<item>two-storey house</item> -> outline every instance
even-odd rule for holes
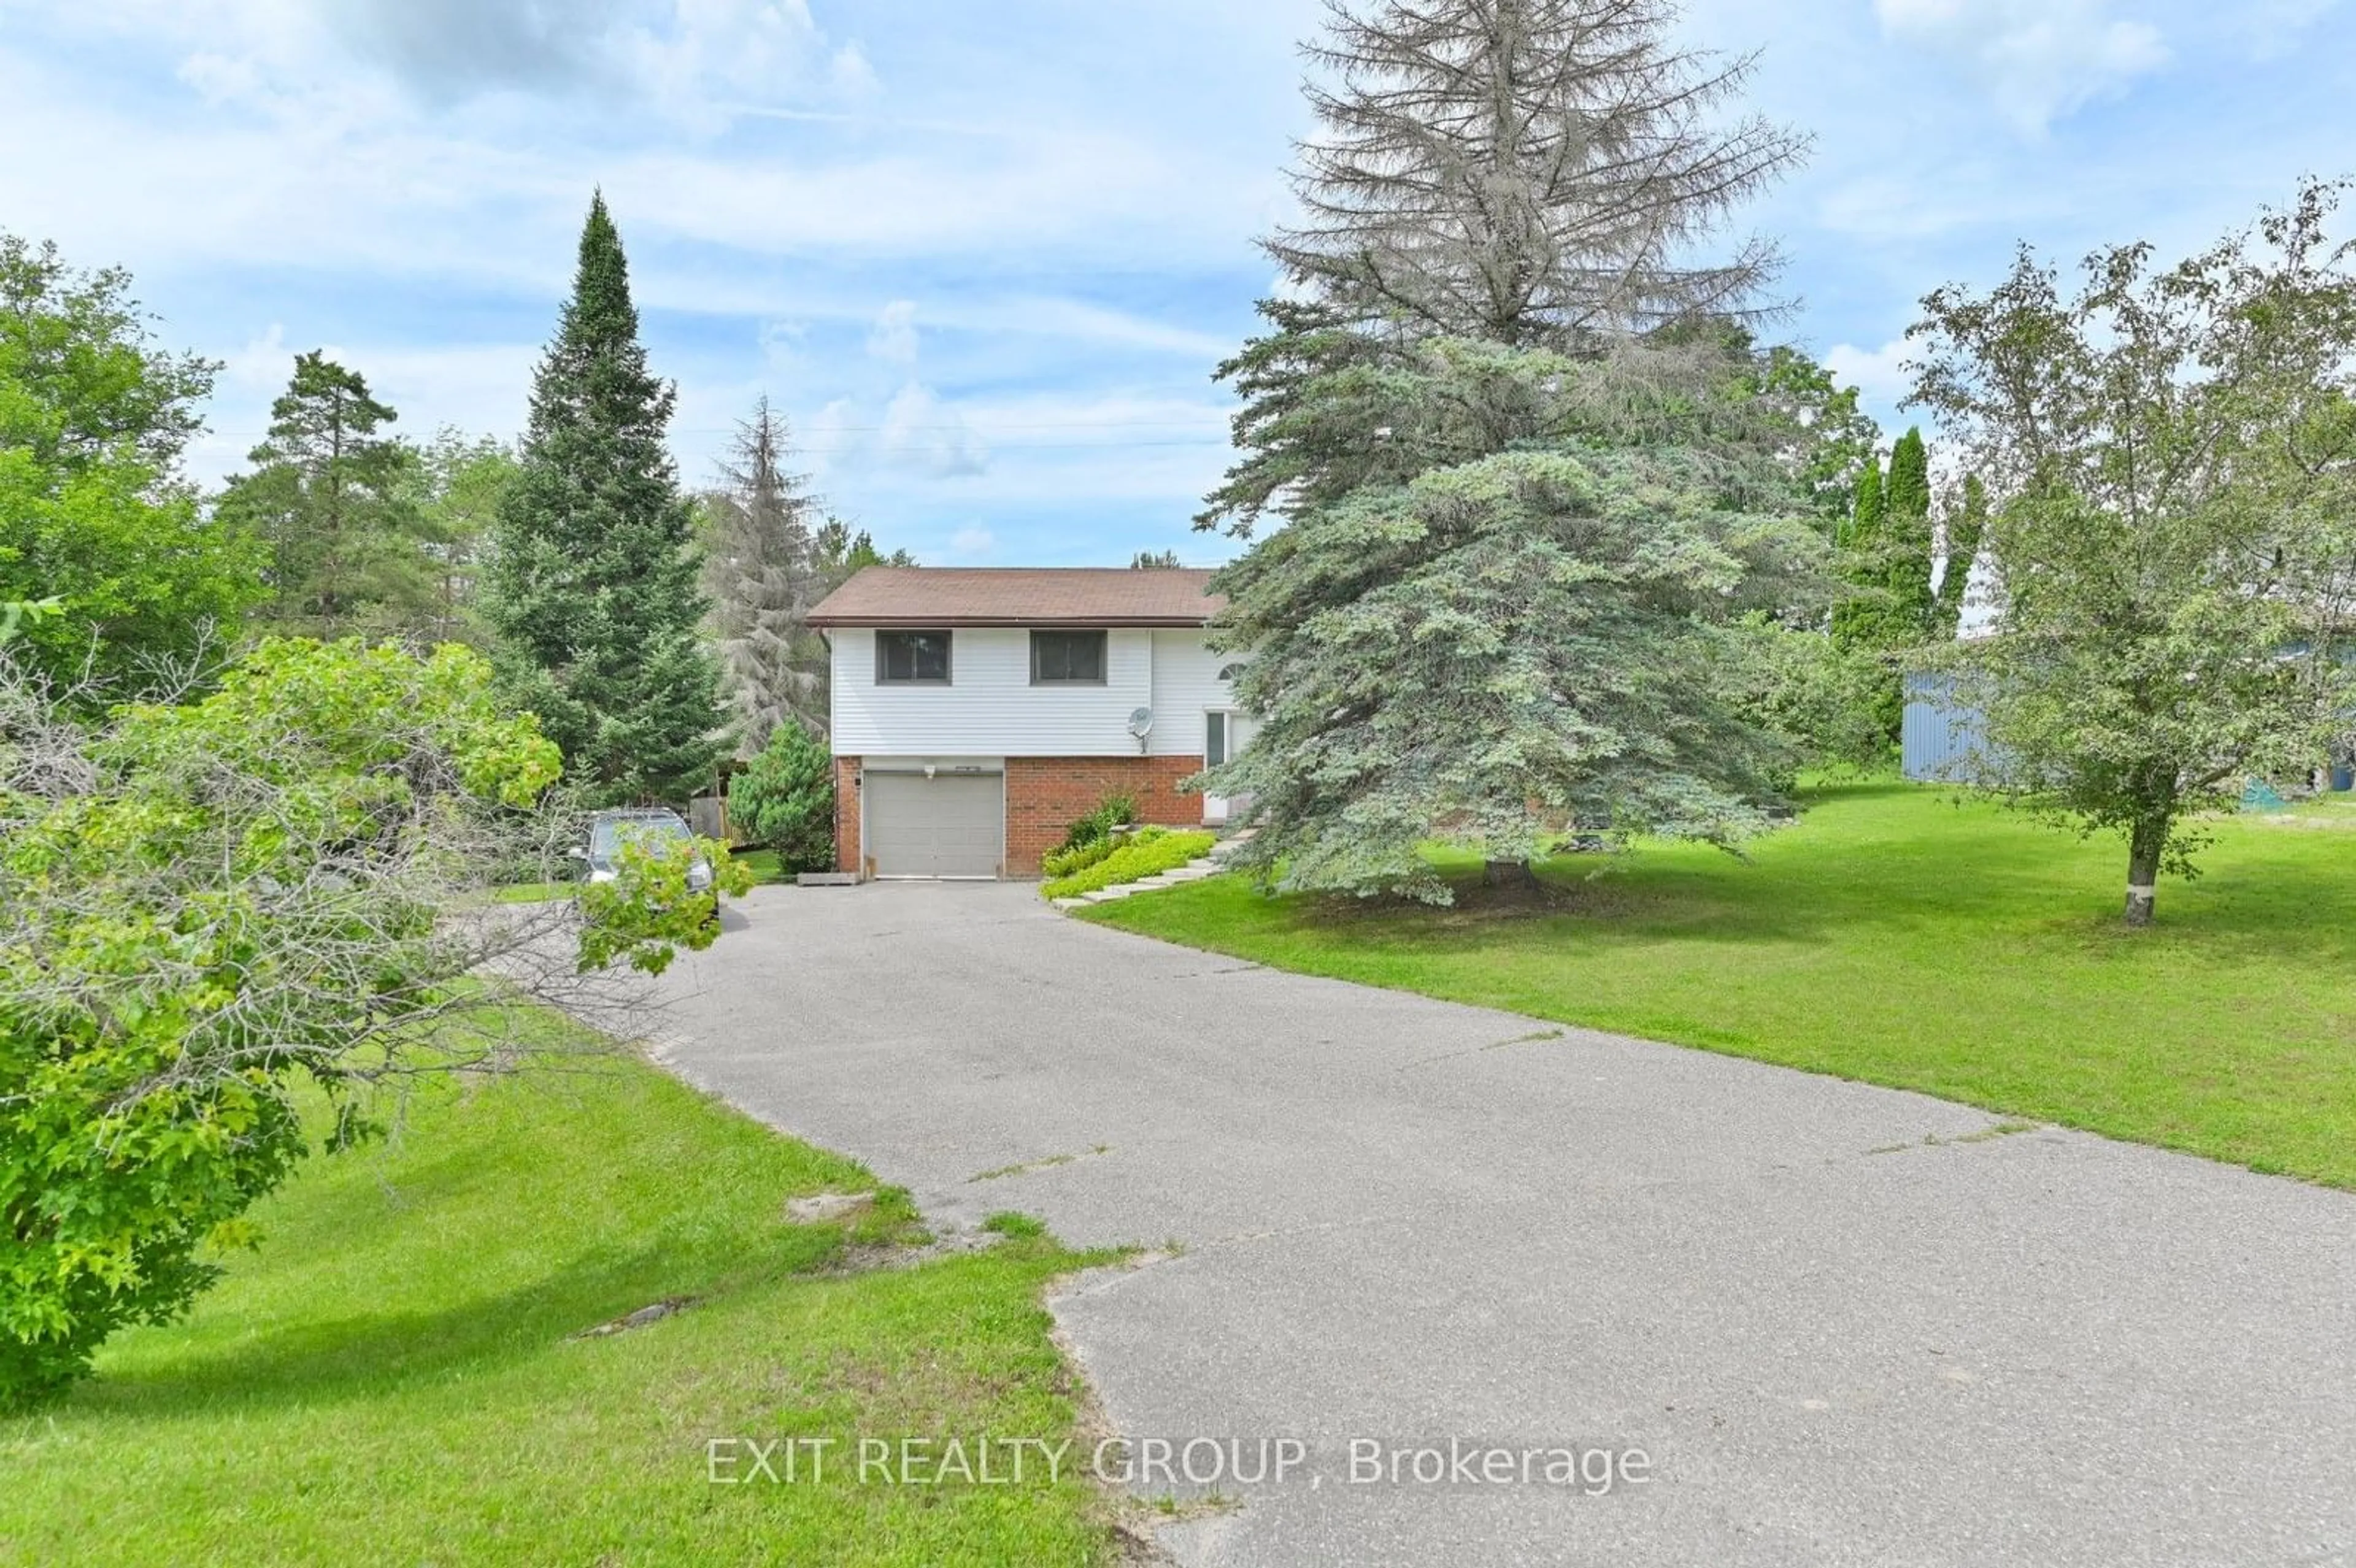
[[[1205,624],[1220,602],[1206,595],[1207,571],[1175,570],[877,568],[863,571],[819,605],[809,619],[831,645],[831,741],[838,784],[836,829],[839,869],[866,877],[1032,877],[1074,820],[1116,792],[1134,795],[1141,820],[1180,827],[1223,823],[1226,802],[1178,790],[1179,784],[1243,746],[1253,726],[1237,710],[1225,662],[1205,646]]]

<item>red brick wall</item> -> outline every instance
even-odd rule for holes
[[[835,813],[835,835],[838,859],[836,867],[839,872],[864,874],[861,863],[859,783],[862,761],[861,757],[838,757],[834,760],[836,792]]]
[[[1201,756],[1139,757],[1009,758],[1005,763],[1007,875],[1020,877],[1038,876],[1041,858],[1061,843],[1071,823],[1114,792],[1134,795],[1143,822],[1198,828],[1204,820],[1200,795],[1179,794],[1177,783],[1202,771]],[[837,757],[834,763],[837,792],[835,827],[838,870],[862,875],[859,787],[862,758]]]
[[[1201,795],[1179,794],[1177,783],[1203,770],[1201,756],[1140,756],[1136,757],[1012,758],[1006,761],[1007,836],[1007,875],[1021,877],[1039,875],[1041,857],[1059,845],[1072,822],[1096,806],[1107,795],[1124,791],[1134,795],[1142,822],[1198,828],[1204,820]]]

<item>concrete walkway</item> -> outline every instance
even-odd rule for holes
[[[1407,996],[1286,975],[1095,928],[1050,911],[1025,886],[890,884],[846,890],[761,890],[717,946],[673,971],[672,1067],[784,1129],[854,1156],[952,1218],[1023,1209],[1076,1244],[1180,1243],[1176,1256],[1074,1284],[1055,1307],[1115,1427],[1133,1439],[1239,1441],[1247,1477],[1282,1438],[1307,1451],[1281,1481],[1141,1484],[1143,1494],[1217,1491],[1240,1506],[1194,1512],[1163,1533],[1176,1559],[1201,1564],[1915,1564],[2356,1565],[2356,1198],[2057,1129],[2001,1133],[1984,1113],[1928,1099]],[[1587,1480],[1550,1485],[1553,1449],[1570,1450]]]

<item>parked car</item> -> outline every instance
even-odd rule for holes
[[[662,807],[601,811],[591,816],[585,847],[574,852],[585,864],[587,880],[593,883],[612,881],[617,875],[621,850],[629,845],[692,839],[691,826],[675,812]],[[700,851],[689,868],[687,885],[691,894],[712,896],[714,869]],[[711,898],[716,916],[716,896]]]

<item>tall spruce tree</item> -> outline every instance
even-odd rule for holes
[[[1724,113],[1749,68],[1675,48],[1667,0],[1335,0],[1307,94],[1323,124],[1294,176],[1305,219],[1265,243],[1294,287],[1260,308],[1271,328],[1220,370],[1245,396],[1235,435],[1245,453],[1196,522],[1249,538],[1270,515],[1282,521],[1215,580],[1230,604],[1215,627],[1223,650],[1249,655],[1237,695],[1262,718],[1259,741],[1205,781],[1214,793],[1252,797],[1259,831],[1238,859],[1295,886],[1448,895],[1418,852],[1434,836],[1480,848],[1498,881],[1526,881],[1528,860],[1568,836],[1661,832],[1730,843],[1759,828],[1773,795],[1777,744],[1718,688],[1729,618],[1821,601],[1818,422],[1838,394],[1762,354],[1748,329],[1775,251],[1755,240],[1716,260],[1701,254],[1730,210],[1794,162],[1800,140],[1763,121]]]
[[[1622,384],[1691,384],[1696,357],[1749,377],[1749,346],[1728,325],[1772,314],[1758,298],[1779,264],[1774,246],[1756,238],[1712,258],[1707,243],[1730,213],[1796,164],[1805,139],[1757,117],[1727,114],[1751,67],[1672,43],[1679,6],[1663,0],[1329,0],[1325,36],[1304,49],[1318,76],[1303,88],[1322,127],[1303,146],[1292,177],[1305,217],[1262,242],[1292,286],[1258,307],[1269,329],[1219,370],[1245,399],[1234,427],[1243,458],[1195,521],[1248,536],[1267,512],[1330,500],[1368,477],[1408,478],[1391,452],[1361,438],[1338,453],[1300,441],[1302,388],[1354,368],[1371,378],[1413,363],[1417,342],[1450,336],[1621,361]],[[1645,353],[1676,363],[1636,364]]]
[[[721,659],[724,693],[735,720],[740,756],[757,756],[779,724],[791,721],[821,739],[829,731],[829,656],[824,641],[806,624],[809,613],[832,585],[819,559],[811,521],[817,508],[802,477],[787,472],[787,430],[765,396],[740,425],[731,454],[721,465],[722,485],[706,495],[705,586],[712,604],[709,621]]]
[[[287,390],[273,402],[268,438],[249,455],[255,471],[231,480],[218,507],[220,518],[261,542],[273,598],[262,615],[278,630],[333,637],[350,634],[382,635],[402,631],[433,603],[434,581],[418,513],[407,492],[412,453],[401,443],[378,432],[397,420],[396,411],[371,395],[364,377],[316,351],[298,355]]]
[[[519,472],[500,500],[488,605],[509,685],[564,752],[568,773],[604,801],[680,801],[709,783],[726,744],[717,667],[699,637],[706,603],[699,591],[691,504],[681,493],[665,438],[676,391],[648,371],[620,239],[600,194],[594,200],[581,237],[575,287],[536,377]]]
[[[1723,112],[1746,80],[1751,64],[1679,48],[1671,41],[1681,6],[1665,0],[1329,0],[1325,37],[1304,50],[1320,75],[1306,90],[1321,128],[1303,146],[1294,183],[1305,217],[1266,246],[1289,274],[1355,322],[1516,345],[1580,349],[1623,334],[1698,317],[1730,317],[1751,310],[1777,263],[1773,246],[1755,238],[1718,260],[1695,255],[1696,243],[1798,160],[1804,139],[1756,115],[1730,119]]]

